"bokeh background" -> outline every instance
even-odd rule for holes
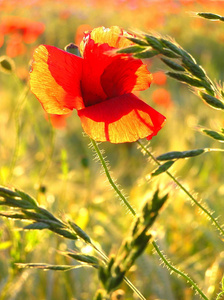
[[[224,1],[166,0],[162,1],[150,0],[111,1],[95,0],[52,0],[0,0],[0,55],[12,58],[13,72],[7,74],[1,68],[0,77],[0,185],[19,188],[36,198],[40,204],[61,218],[69,217],[88,233],[88,234],[107,254],[116,253],[122,240],[127,234],[132,218],[121,204],[108,184],[107,179],[89,146],[89,138],[83,135],[80,121],[75,112],[66,118],[55,116],[46,116],[39,102],[29,91],[29,69],[33,51],[40,44],[54,45],[62,49],[69,43],[80,43],[84,31],[96,27],[117,25],[127,30],[141,30],[145,32],[155,32],[172,37],[184,48],[192,54],[212,79],[220,82],[224,80],[224,23],[214,22],[197,17],[194,12],[211,12],[224,15]],[[155,167],[141,152],[136,143],[115,145],[108,143],[101,143],[99,148],[104,149],[113,174],[134,207],[138,210],[143,202],[151,197],[154,190],[159,186],[161,191],[170,193],[169,201],[154,227],[158,244],[173,264],[190,275],[204,291],[213,300],[220,288],[220,283],[224,268],[224,258],[223,245],[218,233],[207,219],[174,184],[165,174],[151,180],[150,174]],[[22,223],[0,218],[0,300],[68,299],[87,300],[92,299],[96,290],[100,287],[97,272],[88,268],[65,272],[60,272],[20,269],[14,265],[18,262],[42,262],[52,264],[77,264],[73,259],[64,257],[58,251],[82,247],[82,243],[65,240],[47,231],[21,231]],[[149,89],[139,94],[147,103],[166,116],[167,121],[164,127],[150,143],[150,147],[155,156],[170,151],[181,151],[205,147],[221,148],[222,144],[204,135],[198,130],[199,125],[216,130],[224,126],[223,113],[215,110],[206,105],[186,86],[168,78],[164,73],[169,69],[156,57],[146,61],[149,69],[153,73],[154,81]],[[224,173],[223,169],[224,161],[222,152],[213,152],[188,160],[180,160],[170,170],[198,199],[203,201],[223,224]],[[169,272],[161,263],[149,244],[145,253],[127,275],[147,299],[183,300],[200,299],[184,280]],[[130,290],[124,283],[121,287],[125,292],[125,299],[136,299]],[[91,250],[86,248],[82,250],[91,254]]]

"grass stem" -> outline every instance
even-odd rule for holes
[[[196,205],[202,210],[216,227],[223,236],[224,236],[224,231],[217,221],[209,211],[203,205],[199,203],[195,197],[176,179],[169,171],[165,171],[166,173],[175,183],[193,202]],[[139,141],[137,141],[137,142],[145,153],[158,165],[160,166],[161,165],[160,163],[148,149]]]
[[[133,209],[131,205],[119,189],[115,183],[110,175],[109,170],[101,152],[97,144],[94,140],[91,139],[91,144],[92,142],[93,147],[97,154],[103,167],[108,180],[112,187],[134,217],[136,214],[135,210]],[[190,283],[194,290],[195,290],[200,294],[203,299],[208,300],[208,299],[196,284],[190,277],[173,266],[171,265],[162,253],[157,245],[155,241],[153,241],[152,244],[159,256],[167,267],[169,269],[173,272],[174,272],[178,275],[183,277],[186,281]],[[143,295],[137,290],[129,280],[125,277],[124,281],[128,284],[133,291],[138,295],[140,299],[144,300],[145,299]],[[157,162],[156,157],[155,159],[153,155],[152,159],[156,162]],[[141,145],[145,148],[140,142],[137,142]],[[105,258],[105,254],[103,254],[104,260]],[[94,248],[97,250],[95,247]]]

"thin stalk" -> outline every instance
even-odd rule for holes
[[[99,158],[104,170],[110,184],[118,195],[119,197],[123,202],[130,212],[134,215],[136,215],[136,213],[134,209],[132,207],[128,201],[121,192],[113,180],[110,174],[105,161],[101,152],[99,148],[98,147],[97,143],[92,139],[90,139],[93,146]]]
[[[200,204],[197,200],[182,184],[168,171],[166,171],[166,173],[175,183],[194,203],[196,205],[206,214],[211,221],[216,227],[222,235],[224,235],[224,231],[217,221],[207,209]],[[141,147],[156,164],[160,166],[161,165],[160,163],[148,149],[139,141],[136,142],[141,146]]]
[[[91,139],[91,141],[104,169],[109,182],[114,189],[115,191],[122,200],[134,217],[136,213],[129,202],[127,201],[125,197],[118,188],[111,177],[105,161],[97,144],[94,140]],[[159,249],[155,241],[153,241],[152,244],[154,248],[167,267],[174,272],[183,277],[186,281],[190,283],[195,290],[201,295],[203,299],[208,300],[208,299],[192,279],[184,273],[177,269],[169,263],[162,253]],[[141,293],[132,285],[129,285],[130,281],[125,277],[125,281],[132,289],[134,291],[133,287],[136,289],[135,292]],[[102,255],[102,253],[105,260],[105,254],[100,251],[99,249],[99,253]],[[139,298],[143,300],[146,298],[140,294],[143,298]],[[95,246],[92,247],[97,250],[98,252],[98,250]],[[157,161],[154,157],[152,158]],[[128,203],[128,205],[125,204]]]
[[[176,268],[171,264],[169,262],[162,253],[157,245],[155,241],[152,242],[152,243],[156,251],[164,263],[168,268],[184,278],[187,282],[189,282],[192,286],[200,295],[203,299],[208,300],[208,299],[204,294],[198,287],[194,281],[188,276],[187,275]]]

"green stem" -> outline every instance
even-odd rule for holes
[[[109,182],[114,189],[115,191],[122,200],[134,217],[137,214],[130,204],[125,198],[125,197],[118,188],[111,177],[105,161],[97,144],[94,140],[91,139],[91,141],[104,169]],[[155,241],[152,242],[152,243],[156,251],[167,267],[179,275],[183,277],[186,281],[190,283],[195,290],[203,297],[201,298],[208,300],[208,299],[199,288],[193,280],[184,273],[177,269],[168,262],[157,246]],[[130,282],[125,276],[125,282],[131,287],[133,291],[134,291],[139,295],[137,296],[141,295],[140,299],[144,300],[145,299],[140,293],[132,284],[132,282],[130,286]],[[106,256],[104,253],[103,254],[104,260]],[[154,157],[152,158],[157,161]],[[97,250],[95,246],[93,247]],[[136,290],[133,289],[134,287]],[[140,142],[139,143],[141,146]]]
[[[208,300],[208,299],[204,294],[198,287],[194,281],[188,276],[184,273],[179,270],[169,263],[169,262],[162,253],[158,247],[155,241],[152,242],[152,243],[155,249],[160,257],[164,263],[168,268],[184,278],[185,280],[191,284],[194,289],[198,292],[203,299]]]
[[[168,171],[166,171],[167,174],[176,184],[194,203],[196,205],[206,214],[211,221],[216,227],[222,235],[224,235],[224,231],[217,221],[208,210],[199,203],[193,196],[178,180]],[[156,164],[160,166],[161,165],[160,163],[146,147],[139,141],[136,142],[140,145],[140,146]]]
[[[99,158],[104,170],[110,184],[118,195],[120,199],[121,199],[128,209],[133,215],[136,215],[136,213],[134,209],[132,207],[128,201],[121,192],[113,180],[110,174],[105,161],[101,152],[99,148],[98,147],[97,143],[92,139],[91,138],[91,142]]]

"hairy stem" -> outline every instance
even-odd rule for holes
[[[206,214],[211,221],[216,227],[222,235],[224,235],[224,231],[217,221],[213,216],[203,205],[199,203],[195,197],[176,179],[169,171],[166,171],[166,173],[175,183],[194,203],[196,205]],[[146,147],[139,141],[137,141],[137,142],[144,151],[157,165],[161,165],[160,163]]]
[[[91,142],[96,152],[105,171],[107,177],[112,187],[121,199],[133,216],[137,215],[136,214],[135,210],[133,209],[131,205],[125,197],[118,188],[116,184],[114,182],[110,175],[107,165],[97,144],[94,140],[91,139]],[[192,279],[184,273],[177,269],[169,263],[162,253],[159,249],[155,241],[153,241],[152,244],[154,248],[167,267],[169,269],[185,279],[186,281],[190,283],[195,290],[201,295],[203,299],[208,300],[208,299]],[[142,297],[142,298],[140,296],[140,299],[145,299],[141,294],[132,284],[130,285],[129,285],[130,281],[126,278],[125,277],[125,281],[139,297],[139,292]],[[104,257],[105,259],[105,255],[103,253]],[[132,288],[134,287],[136,290]],[[141,145],[140,141],[139,144]],[[155,158],[154,159],[157,161]]]
[[[107,167],[107,165],[99,148],[98,147],[97,143],[93,140],[91,138],[91,141],[92,145],[98,156],[105,172],[109,182],[115,191],[126,206],[131,213],[135,216],[136,214],[135,210],[132,207],[128,201],[121,192],[113,180],[111,176]],[[143,300],[147,300],[146,299],[140,292],[131,282],[127,277],[124,277],[124,280],[131,289],[138,295],[139,299]],[[97,246],[92,245],[93,247],[104,259],[106,262],[108,259],[108,257],[100,250],[96,247]]]
[[[136,213],[134,209],[132,207],[129,202],[121,192],[115,183],[111,176],[107,167],[107,165],[99,148],[98,147],[97,143],[92,139],[91,138],[91,142],[93,146],[93,147],[99,158],[104,170],[110,184],[117,194],[122,201],[128,209],[133,215],[136,215]]]
[[[187,275],[176,268],[167,260],[160,250],[155,241],[152,242],[152,243],[156,251],[160,257],[161,259],[168,268],[169,269],[174,272],[183,277],[186,281],[190,283],[194,289],[198,292],[203,299],[208,300],[208,299],[204,294],[199,288],[193,280],[188,276]]]

